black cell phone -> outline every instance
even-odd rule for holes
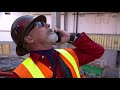
[[[58,40],[55,42],[57,43],[61,42],[61,37],[59,32],[55,32],[58,36]]]

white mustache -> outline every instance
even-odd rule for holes
[[[55,43],[58,39],[58,37],[56,33],[54,32],[52,32],[52,33],[48,35],[48,42],[54,42]]]
[[[54,30],[50,28],[49,28],[45,30],[48,32],[46,33],[50,34],[54,33]]]

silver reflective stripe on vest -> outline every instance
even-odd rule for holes
[[[74,69],[78,78],[80,78],[80,74],[79,69],[77,66],[77,64],[74,58],[70,53],[63,49],[56,49],[56,51],[57,51],[63,55],[65,57],[66,57],[69,62],[70,62]]]
[[[34,78],[45,78],[45,77],[38,67],[29,56],[25,61],[22,62],[22,64],[26,67],[33,77]]]

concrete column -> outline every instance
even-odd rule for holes
[[[120,68],[120,51],[117,51],[117,60],[116,65],[117,63],[116,68]]]
[[[61,28],[61,13],[59,12],[52,12],[51,20],[52,24],[51,24],[53,29],[56,28]]]
[[[73,33],[76,33],[76,12],[74,12],[73,19],[74,17],[73,26]]]
[[[119,79],[120,77],[120,51],[118,51],[117,54],[117,67],[119,70],[118,69],[119,73],[118,71],[119,75]]]
[[[59,12],[52,12],[51,19],[51,26],[53,29],[56,28],[61,28],[61,13]],[[61,44],[60,46],[58,43],[57,48],[61,48]]]
[[[67,27],[68,23],[67,21],[68,19],[68,13],[66,12],[64,12],[64,30],[67,31],[68,31],[68,25]]]
[[[120,34],[120,29],[119,31],[120,27],[120,11],[117,15],[116,20],[116,27],[115,34]]]

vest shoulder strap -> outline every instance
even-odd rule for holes
[[[78,78],[80,78],[80,74],[79,69],[77,65],[76,61],[72,55],[70,53],[63,49],[56,49],[56,51],[57,51],[63,55],[65,57],[66,57],[69,62],[70,62],[74,69]]]
[[[22,64],[26,67],[33,77],[34,78],[45,78],[45,77],[41,71],[38,67],[29,56],[28,58],[23,61]]]
[[[72,76],[71,72],[69,68],[64,62],[59,55],[58,59],[60,63],[61,69],[62,69],[64,78],[72,78]]]

